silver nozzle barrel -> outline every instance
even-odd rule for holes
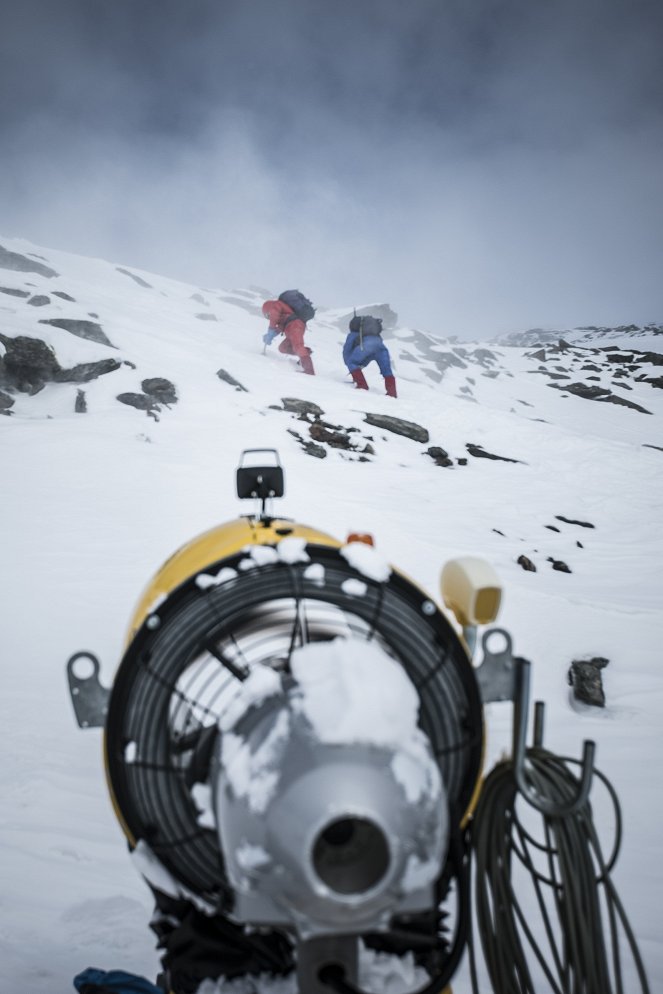
[[[334,933],[386,929],[393,914],[430,908],[434,902],[434,887],[447,853],[448,815],[444,786],[428,740],[413,719],[409,725],[389,730],[375,715],[375,699],[368,700],[358,685],[353,718],[342,728],[319,713],[299,681],[286,682],[259,702],[249,687],[250,708],[219,737],[213,780],[215,813],[227,874],[236,895],[233,913],[240,921],[293,927],[302,939]],[[388,674],[400,702],[415,690],[398,664],[371,645],[369,655],[381,654],[381,674]],[[330,707],[337,698],[327,687]]]

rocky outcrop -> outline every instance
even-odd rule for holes
[[[0,334],[0,340],[6,348],[6,353],[0,361],[0,382],[7,388],[31,395],[38,393],[48,382],[52,382],[61,370],[53,349],[41,340],[23,336],[13,338]]]
[[[117,370],[121,364],[116,359],[106,359],[95,362],[79,364],[69,369],[60,366],[54,350],[42,340],[25,336],[13,338],[0,334],[0,340],[6,348],[6,354],[0,361],[0,382],[7,388],[32,395],[38,393],[48,382],[65,383],[79,383],[88,382],[100,376]]]
[[[548,386],[582,398],[604,402],[608,402],[627,407],[638,411],[642,413],[652,414],[652,412],[631,401],[619,396],[614,395],[611,391],[603,387],[591,386],[583,382],[577,382],[569,384],[548,383]]]
[[[302,435],[293,429],[287,429],[288,433],[292,435],[300,444],[304,451],[308,454],[316,458],[326,458],[327,452],[323,445],[316,444],[315,442],[304,439]]]
[[[54,319],[42,319],[39,323],[45,324],[68,331],[77,337],[114,348],[116,348],[107,337],[98,323],[93,321],[69,319],[65,318],[56,318]]]
[[[8,250],[0,245],[0,268],[17,272],[34,273],[50,278],[58,276],[58,273],[53,270],[49,267],[26,256]]]

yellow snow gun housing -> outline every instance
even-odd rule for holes
[[[484,744],[483,700],[515,699],[510,637],[499,630],[505,645],[492,653],[484,634],[482,665],[476,670],[471,660],[478,625],[493,621],[500,604],[500,584],[490,566],[470,556],[445,565],[441,595],[455,622],[413,581],[381,558],[365,534],[345,543],[313,527],[266,513],[271,501],[285,492],[283,471],[274,450],[246,450],[237,471],[237,496],[260,501],[260,511],[217,526],[183,546],[160,568],[141,596],[129,625],[125,650],[110,691],[99,684],[99,662],[89,653],[77,653],[68,663],[70,690],[80,726],[103,726],[106,773],[115,811],[172,935],[186,905],[187,943],[161,941],[169,990],[184,994],[190,979],[295,970],[300,994],[357,994],[359,943],[393,954],[411,953],[432,979],[424,991],[439,994],[452,977],[465,945],[469,927],[468,820],[478,801]],[[204,938],[205,963],[182,961],[181,948],[195,946],[196,920]],[[218,958],[209,964],[209,934],[219,934]],[[232,966],[227,957],[229,929],[233,937]],[[80,660],[92,663],[92,673],[81,673]]]
[[[344,543],[318,529],[267,513],[273,499],[284,495],[284,477],[275,450],[246,450],[237,473],[237,496],[260,501],[260,511],[217,526],[179,549],[160,569],[142,594],[130,623],[125,650],[110,691],[99,683],[99,662],[88,652],[72,655],[67,668],[72,700],[79,726],[103,726],[106,774],[114,806],[137,863],[157,899],[152,925],[159,936],[165,982],[171,994],[190,994],[203,980],[295,971],[299,994],[364,994],[358,982],[360,947],[413,958],[430,980],[417,994],[445,994],[467,942],[472,972],[476,976],[470,907],[470,860],[474,852],[476,917],[494,994],[507,994],[514,976],[529,977],[525,941],[539,964],[546,962],[529,917],[525,923],[510,881],[514,853],[532,879],[545,938],[555,945],[549,922],[556,913],[565,950],[579,933],[592,955],[578,948],[559,985],[566,993],[570,976],[584,977],[598,950],[608,949],[602,922],[624,917],[608,878],[609,867],[595,846],[589,798],[595,743],[585,741],[582,762],[559,758],[543,749],[543,703],[536,704],[533,747],[526,747],[530,663],[513,655],[509,632],[494,627],[482,633],[480,665],[472,663],[479,627],[496,619],[502,590],[493,568],[475,556],[451,560],[442,571],[440,594],[453,622],[425,590],[380,557],[366,534],[354,534]],[[484,746],[483,702],[513,701],[512,758],[496,765],[480,788]],[[536,867],[525,844],[510,841],[521,830],[517,805],[523,801],[543,819],[542,841],[534,845],[546,867]],[[648,991],[639,954],[624,918],[624,927],[643,991]],[[598,992],[611,989],[606,977],[619,958],[604,953]],[[607,913],[596,898],[589,916],[583,895],[605,888]],[[584,888],[574,884],[581,866]]]

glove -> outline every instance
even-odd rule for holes
[[[268,346],[278,334],[278,330],[271,327],[267,331],[263,336],[263,342]]]

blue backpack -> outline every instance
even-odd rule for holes
[[[278,299],[287,305],[293,310],[295,317],[299,319],[305,323],[310,320],[315,316],[315,309],[310,301],[298,290],[287,290],[280,294]]]

